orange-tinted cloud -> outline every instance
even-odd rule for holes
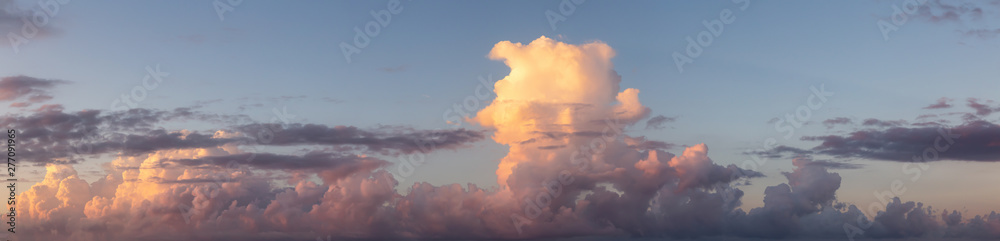
[[[410,143],[428,137],[443,148],[454,148],[479,139],[476,131],[366,131],[355,128],[296,124],[270,127],[250,125],[203,134],[188,130],[168,131],[157,128],[155,112],[110,115],[118,118],[105,119],[97,112],[63,113],[61,109],[21,118],[9,117],[3,120],[31,127],[30,120],[67,120],[66,131],[106,121],[129,125],[125,130],[161,133],[168,142],[232,140],[262,127],[275,131],[271,145],[295,147],[326,146],[322,151],[301,151],[290,154],[245,151],[246,143],[226,141],[201,145],[158,145],[128,154],[122,153],[104,165],[106,176],[91,184],[81,180],[71,165],[48,164],[45,179],[18,196],[19,235],[36,240],[273,240],[358,239],[499,239],[571,237],[601,235],[614,239],[627,235],[686,238],[711,236],[789,238],[843,238],[844,223],[867,220],[857,208],[838,203],[835,194],[842,178],[828,171],[829,164],[795,159],[795,171],[783,173],[788,183],[766,188],[764,206],[746,212],[739,208],[743,194],[733,183],[762,175],[758,172],[716,164],[709,156],[709,145],[699,144],[684,149],[679,156],[665,151],[668,144],[625,135],[651,111],[639,101],[637,89],[621,89],[611,59],[615,53],[606,43],[569,44],[542,37],[528,44],[499,42],[490,53],[490,58],[505,61],[512,73],[496,83],[497,99],[469,120],[493,131],[492,139],[511,148],[497,168],[499,189],[455,184],[437,186],[416,182],[403,194],[396,191],[399,183],[383,166],[386,162],[366,155],[432,151]],[[964,220],[955,215],[942,216],[948,227],[931,223],[929,207],[898,201],[889,204],[885,213],[874,218],[868,237],[907,237],[914,229],[956,237],[1000,238],[1000,214]],[[336,148],[351,144],[365,148]]]

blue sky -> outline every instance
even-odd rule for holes
[[[931,21],[913,16],[885,39],[876,22],[890,19],[897,1],[751,1],[745,11],[732,1],[636,1],[625,4],[608,1],[585,1],[552,28],[545,11],[559,12],[561,1],[401,1],[402,12],[392,15],[388,25],[348,62],[339,45],[354,42],[354,28],[375,20],[369,12],[387,9],[385,1],[244,1],[220,17],[211,1],[117,1],[87,0],[63,4],[45,28],[48,33],[14,49],[7,40],[0,41],[0,76],[24,76],[71,81],[53,90],[53,101],[69,110],[108,109],[114,100],[141,85],[147,66],[158,66],[170,75],[139,104],[140,108],[169,109],[211,101],[199,110],[209,113],[244,114],[263,122],[273,117],[272,110],[285,108],[299,122],[369,128],[385,125],[430,129],[454,129],[442,117],[444,111],[474,95],[481,77],[496,81],[511,72],[503,62],[486,58],[492,47],[500,41],[528,43],[543,36],[574,45],[600,41],[615,49],[614,68],[622,78],[621,87],[640,89],[639,99],[657,115],[677,118],[660,129],[647,129],[641,124],[629,128],[628,134],[676,144],[673,154],[700,143],[709,145],[714,163],[739,165],[751,157],[744,150],[760,147],[765,138],[779,137],[779,144],[804,149],[816,147],[820,142],[799,140],[804,136],[847,135],[851,128],[827,128],[820,122],[833,118],[903,120],[913,123],[918,115],[972,110],[964,105],[967,98],[996,99],[1000,83],[1000,45],[996,37],[968,36],[961,31],[997,23],[996,14],[970,21]],[[1000,180],[986,170],[1000,169],[999,162],[936,161],[919,181],[906,181],[906,198],[935,203],[937,207],[981,213],[996,209],[997,191],[949,188]],[[419,180],[436,185],[471,182],[483,187],[496,186],[496,165],[508,152],[506,146],[485,140],[466,148],[430,153],[429,162],[399,184],[400,192]],[[837,200],[864,205],[875,200],[871,192],[887,190],[894,179],[909,180],[899,162],[858,158],[816,157],[863,165],[857,169],[838,170],[843,179]],[[836,94],[811,114],[810,124],[796,130],[793,138],[785,140],[770,120],[796,111],[819,85]],[[724,9],[736,16],[695,60],[679,71],[671,54],[684,52],[690,38],[707,29],[702,22],[716,20]],[[764,188],[786,181],[782,173],[795,169],[790,159],[773,159],[757,170],[767,175],[744,187],[743,209],[762,206]],[[921,109],[944,97],[956,99],[951,110]],[[174,127],[196,130],[217,128],[208,123],[169,123]],[[98,163],[112,159],[104,157],[77,164],[79,170],[100,170]],[[0,107],[6,113],[28,113],[30,108]],[[103,175],[81,172],[81,176],[92,182]],[[16,1],[21,8],[37,8],[32,1]],[[41,172],[27,179],[41,181]],[[984,120],[996,122],[996,116],[986,116]],[[466,121],[460,127],[477,128]]]

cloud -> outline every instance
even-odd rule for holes
[[[957,31],[966,36],[985,38],[990,38],[995,37],[997,33],[1000,33],[1000,28],[993,24],[1000,15],[1000,2],[994,1],[952,1],[930,0],[920,6],[912,16],[916,19],[934,23],[954,23],[960,25],[963,29]]]
[[[49,36],[57,32],[53,27],[51,23],[44,25],[46,26],[39,27],[34,24],[27,25],[25,22],[32,23],[33,14],[48,14],[42,10],[37,8],[33,9],[26,9],[19,6],[16,0],[0,0],[0,33],[5,33],[1,39],[8,44],[10,43],[7,33],[16,34],[26,38],[32,38],[24,35],[33,35],[34,38]],[[29,5],[27,6],[35,7],[35,5]]]
[[[837,125],[842,125],[851,124],[853,123],[851,119],[844,117],[836,117],[838,118],[828,119],[823,121],[822,124],[828,128],[826,129],[831,129]]]
[[[676,121],[676,117],[666,117],[662,115],[658,115],[646,121],[646,129],[662,129],[664,124]]]
[[[863,127],[864,126],[871,126],[883,128],[888,127],[893,127],[902,126],[907,124],[909,123],[904,120],[892,120],[890,121],[886,120],[882,120],[872,118],[866,119],[862,122]]]
[[[170,131],[160,128],[161,124],[170,121],[199,121],[211,123],[232,123],[246,121],[244,116],[209,114],[186,108],[178,108],[168,111],[137,108],[123,111],[113,111],[87,110],[67,113],[61,105],[46,105],[28,114],[10,114],[0,117],[0,124],[19,131],[18,140],[22,147],[19,151],[32,158],[28,162],[49,163],[77,163],[86,157],[113,154],[132,156],[147,154],[155,151],[177,149],[206,148],[229,145],[302,146],[319,146],[343,148],[361,148],[356,151],[387,154],[399,153],[428,152],[440,149],[456,149],[485,138],[481,132],[464,129],[438,130],[417,130],[412,128],[384,126],[369,130],[346,126],[328,127],[324,125],[294,123],[286,125],[257,123],[223,127],[205,132],[184,130]],[[264,142],[261,136],[273,138]]]
[[[541,140],[546,137],[546,143],[537,143],[544,146],[568,144],[575,146],[572,141],[587,141],[586,137],[553,139],[553,134],[574,133],[608,133],[611,129],[633,124],[648,115],[651,110],[638,102],[638,89],[629,89],[619,92],[620,77],[614,70],[610,59],[616,54],[609,46],[600,42],[589,43],[578,46],[554,41],[544,36],[527,45],[505,41],[496,44],[489,54],[491,59],[504,61],[511,69],[511,74],[496,82],[494,88],[497,96],[490,105],[482,109],[471,121],[495,130],[492,139],[498,143],[511,145],[511,154],[502,159],[497,172],[499,185],[507,185],[506,181],[517,164],[541,158],[538,153],[516,144],[531,139]]]
[[[268,170],[299,171],[312,170],[317,171],[321,178],[329,183],[349,176],[354,173],[361,172],[369,172],[389,164],[389,162],[375,158],[350,154],[313,151],[300,155],[283,155],[268,153],[250,153],[216,156],[209,156],[196,159],[175,159],[163,160],[163,165],[174,164],[185,166],[195,166],[210,165],[220,167],[224,167],[236,165],[246,165],[255,169]]]
[[[986,121],[973,121],[959,126],[951,127],[893,127],[885,129],[873,129],[856,131],[846,135],[806,136],[802,140],[823,142],[811,150],[816,154],[822,154],[844,158],[859,158],[908,162],[926,160],[946,160],[979,161],[991,162],[1000,161],[1000,126]],[[925,154],[929,157],[935,157],[929,159],[923,158]],[[927,151],[930,147],[934,152]]]
[[[788,146],[784,145],[780,145],[773,148],[761,151],[750,151],[744,152],[744,154],[753,155],[757,155],[768,158],[773,159],[793,157],[804,157],[812,155],[813,153],[812,151]],[[784,156],[785,153],[792,154],[789,156]]]
[[[965,1],[953,2],[943,2],[939,0],[930,0],[926,4],[918,9],[917,17],[929,21],[936,22],[959,21],[964,19],[969,20],[977,20],[982,18],[984,12],[983,8],[972,2]]]
[[[45,179],[18,195],[19,233],[35,240],[242,240],[389,239],[479,240],[580,238],[619,239],[626,237],[675,238],[843,238],[847,223],[872,223],[864,237],[1000,237],[1000,215],[993,214],[964,220],[959,216],[947,216],[947,225],[936,225],[929,208],[896,200],[870,221],[857,207],[838,202],[836,194],[843,178],[828,169],[842,167],[841,163],[795,158],[793,171],[781,173],[788,182],[765,188],[764,206],[746,211],[740,208],[743,192],[735,185],[764,174],[732,165],[722,166],[710,158],[708,144],[687,146],[679,155],[664,151],[669,144],[623,135],[651,112],[638,101],[638,89],[619,90],[620,77],[613,71],[611,47],[601,42],[573,45],[542,37],[529,44],[498,42],[489,57],[506,62],[512,73],[496,83],[497,99],[469,120],[493,131],[492,139],[511,148],[497,168],[499,188],[480,188],[476,185],[413,183],[404,194],[397,192],[399,183],[387,162],[365,154],[392,155],[426,150],[414,140],[430,140],[429,150],[455,148],[486,137],[475,129],[419,130],[404,127],[382,126],[370,129],[314,124],[244,124],[218,129],[210,136],[194,131],[165,131],[157,123],[170,118],[202,118],[197,111],[63,112],[60,108],[23,116],[7,116],[3,121],[31,127],[67,130],[24,134],[31,138],[74,138],[85,126],[121,130],[142,136],[137,143],[165,143],[163,149],[151,144],[132,155],[117,155],[104,166],[107,175],[90,184],[79,178],[72,165],[49,163]],[[266,129],[273,138],[260,145],[307,147],[320,146],[319,150],[293,151],[283,154],[242,150],[239,142],[193,144],[234,138]],[[1000,136],[977,126],[955,128],[965,141]]]
[[[648,140],[643,136],[635,137],[625,136],[624,139],[625,143],[629,146],[627,147],[640,150],[667,150],[672,149],[677,146],[676,144],[664,142],[662,141]]]
[[[135,109],[107,113],[97,110],[87,110],[75,112],[64,112],[62,105],[45,105],[31,113],[24,115],[10,114],[0,117],[0,124],[18,131],[18,142],[22,147],[19,151],[32,158],[28,162],[51,163],[75,163],[85,156],[121,152],[125,155],[136,155],[158,150],[179,148],[212,147],[237,140],[229,139],[216,139],[211,136],[194,132],[168,132],[154,127],[159,123],[170,120],[208,118],[194,113],[189,110],[181,108],[170,111],[156,111],[145,109]]]
[[[398,66],[392,67],[388,67],[380,68],[379,71],[387,73],[393,73],[406,71],[408,68],[408,66],[406,65],[400,65]]]
[[[976,37],[986,39],[993,38],[1000,34],[1000,28],[996,29],[973,29],[962,32],[965,36],[972,37]]]
[[[807,165],[821,166],[827,169],[858,169],[864,166],[863,165],[850,163],[830,161],[831,160],[814,160],[804,159],[809,161],[804,164]]]
[[[462,128],[458,129],[438,130],[421,130],[405,127],[381,126],[372,130],[364,130],[357,127],[347,126],[330,126],[314,124],[295,124],[286,125],[274,124],[252,124],[240,126],[234,129],[246,133],[265,133],[273,136],[266,145],[288,146],[293,145],[313,145],[352,146],[363,147],[368,151],[386,154],[393,152],[404,153],[422,152],[426,153],[438,149],[454,149],[484,139],[485,135],[481,132]]]
[[[25,76],[12,76],[0,78],[0,101],[20,101],[10,105],[13,107],[26,107],[36,103],[44,102],[53,98],[48,92],[57,85],[69,83],[70,82],[59,80],[52,80],[42,79]]]
[[[984,117],[996,112],[1000,111],[1000,106],[994,107],[988,106],[994,102],[991,100],[986,100],[982,101],[978,99],[974,98],[968,98],[967,101],[967,106],[975,110],[975,114],[981,117]]]
[[[949,102],[953,101],[955,99],[945,98],[947,97],[943,97],[939,99],[938,99],[936,103],[925,107],[922,109],[943,109],[952,107],[952,106]]]

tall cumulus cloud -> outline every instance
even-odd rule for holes
[[[415,183],[402,193],[395,191],[400,182],[384,168],[389,164],[368,154],[410,153],[423,150],[410,142],[429,138],[441,148],[452,149],[483,137],[476,131],[437,132],[409,130],[398,132],[315,125],[294,125],[275,127],[274,146],[354,146],[362,148],[329,148],[297,155],[249,152],[242,149],[235,133],[246,132],[253,126],[239,126],[200,136],[139,127],[135,132],[163,136],[149,141],[180,143],[166,148],[147,148],[115,156],[114,160],[104,165],[106,176],[93,183],[84,182],[69,164],[49,162],[45,179],[18,196],[17,210],[21,210],[18,235],[35,240],[275,240],[356,239],[497,239],[602,236],[608,237],[845,238],[844,223],[866,222],[864,237],[1000,237],[1000,215],[992,214],[964,220],[958,212],[935,214],[929,207],[899,200],[888,204],[885,211],[870,219],[855,207],[836,200],[841,181],[840,174],[829,172],[827,164],[803,159],[794,160],[795,170],[783,174],[788,181],[765,189],[764,206],[746,211],[740,208],[743,192],[735,184],[764,174],[730,165],[715,164],[705,143],[687,147],[678,154],[666,152],[668,145],[624,132],[649,116],[651,110],[639,101],[639,90],[619,88],[621,80],[612,63],[615,51],[602,41],[573,46],[543,37],[526,44],[503,41],[494,46],[488,57],[507,63],[512,72],[494,85],[497,97],[491,104],[466,121],[476,123],[493,133],[489,138],[511,149],[497,166],[497,188],[481,188],[475,185]],[[67,127],[97,125],[101,113],[64,113],[60,111],[47,114],[76,121]],[[7,117],[6,123],[26,123],[17,117]]]

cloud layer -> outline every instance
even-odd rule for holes
[[[857,207],[837,201],[836,193],[843,179],[829,168],[844,168],[832,162],[795,159],[793,171],[782,174],[788,182],[765,188],[764,206],[746,211],[740,208],[743,193],[738,184],[764,175],[732,165],[722,166],[709,159],[709,148],[705,143],[687,147],[677,155],[666,151],[674,145],[624,134],[652,112],[638,100],[639,89],[620,89],[621,77],[614,71],[612,47],[599,41],[574,46],[543,37],[528,44],[504,42],[496,44],[488,57],[505,62],[512,71],[495,84],[496,100],[468,120],[492,132],[491,139],[511,149],[497,166],[498,188],[483,189],[475,185],[414,183],[403,193],[396,192],[399,182],[386,168],[389,163],[376,157],[459,148],[487,137],[483,132],[463,129],[425,130],[397,127],[362,128],[313,124],[238,124],[205,131],[168,131],[159,127],[163,120],[197,119],[210,121],[231,118],[209,115],[188,109],[165,111],[137,109],[120,112],[83,111],[66,113],[60,107],[4,117],[1,123],[22,129],[24,142],[39,145],[25,151],[26,155],[46,156],[46,178],[18,196],[19,233],[35,240],[280,240],[372,239],[502,239],[601,236],[612,240],[624,237],[723,238],[842,238],[851,233],[866,237],[955,237],[1000,238],[1000,215],[993,213],[964,220],[959,212],[937,214],[929,207],[896,199],[874,218],[866,217]],[[871,150],[872,143],[887,140],[907,140],[934,134],[935,129],[890,129],[882,132],[862,133],[852,140],[836,136],[811,137],[824,143],[817,151],[836,154],[858,149],[887,158],[898,158],[917,143],[904,142],[900,151]],[[104,165],[106,176],[93,183],[84,182],[70,164],[72,154],[57,150],[70,149],[79,141],[93,145],[92,155],[112,155],[114,160]],[[950,130],[963,135],[961,140],[993,140],[995,124],[973,123]],[[275,153],[246,150],[252,146],[294,147],[307,150]],[[90,134],[95,130],[127,133],[118,139]]]

